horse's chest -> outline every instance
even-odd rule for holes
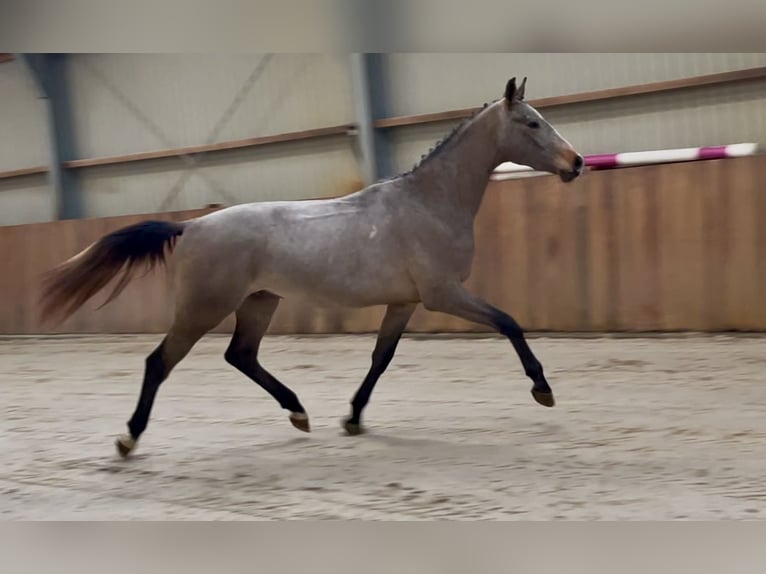
[[[473,251],[471,251],[470,254],[466,254],[459,259],[458,266],[458,273],[461,281],[465,281],[470,275],[472,267],[473,257]]]
[[[454,242],[448,246],[446,251],[454,269],[458,274],[462,282],[470,276],[474,254],[474,244],[472,238]]]

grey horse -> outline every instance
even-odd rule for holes
[[[514,77],[507,82],[503,97],[484,107],[460,125],[412,170],[339,198],[302,201],[266,202],[237,205],[182,222],[146,221],[111,232],[50,272],[43,282],[42,319],[66,318],[123,271],[106,303],[118,295],[141,266],[151,269],[173,252],[175,308],[172,325],[157,348],[146,358],[143,382],[135,411],[127,424],[130,433],[119,436],[115,444],[122,457],[132,452],[146,428],[159,386],[202,336],[233,312],[237,323],[224,359],[266,390],[289,414],[289,421],[301,431],[310,431],[308,415],[294,392],[268,372],[258,361],[258,348],[281,299],[292,296],[351,307],[387,306],[372,355],[371,367],[351,402],[351,415],[342,424],[350,435],[362,433],[361,416],[376,383],[392,359],[401,336],[417,305],[491,327],[509,339],[533,385],[531,392],[536,402],[552,408],[555,401],[542,367],[525,340],[523,330],[511,316],[468,292],[463,285],[470,273],[474,254],[473,224],[493,169],[503,162],[512,162],[557,175],[566,183],[581,175],[584,158],[524,99],[526,78],[518,85]]]

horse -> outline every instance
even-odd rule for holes
[[[146,357],[142,385],[135,410],[127,423],[128,433],[119,435],[115,442],[119,455],[128,457],[144,432],[160,385],[200,338],[234,312],[236,325],[223,359],[268,392],[288,414],[293,427],[310,433],[309,416],[295,393],[260,364],[259,345],[282,298],[297,297],[354,308],[386,305],[367,374],[351,400],[351,415],[341,423],[348,435],[363,434],[362,414],[379,379],[389,365],[408,322],[419,303],[428,311],[440,312],[488,326],[509,339],[532,386],[531,393],[538,404],[552,408],[556,401],[541,364],[528,345],[522,328],[512,316],[469,292],[463,285],[470,275],[474,251],[474,222],[492,171],[501,163],[512,162],[558,176],[566,184],[582,174],[585,160],[524,98],[527,77],[517,87],[515,76],[506,82],[503,97],[485,105],[459,125],[410,170],[341,197],[296,201],[275,201],[240,204],[180,222],[148,220],[110,232],[46,274],[41,295],[41,321],[64,320],[122,272],[104,306],[118,296],[140,267],[149,272],[172,256],[174,305],[172,324],[159,345]]]

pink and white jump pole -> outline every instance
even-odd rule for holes
[[[740,143],[727,145],[633,152],[589,155],[585,157],[585,165],[593,170],[604,169],[610,169],[629,166],[679,162],[737,157],[752,155],[758,151],[758,143]],[[506,162],[497,167],[492,174],[492,178],[497,180],[536,175],[542,175],[542,172],[537,172],[527,166]]]

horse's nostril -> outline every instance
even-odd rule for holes
[[[584,160],[582,156],[578,154],[578,155],[575,156],[574,162],[574,166],[575,170],[579,170],[583,167],[584,163]]]

